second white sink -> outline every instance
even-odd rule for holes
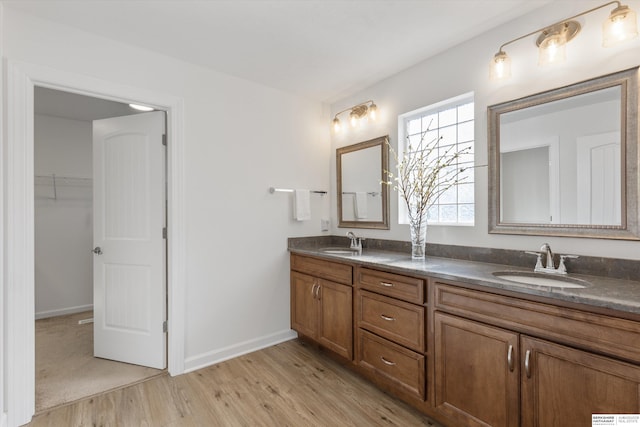
[[[320,252],[329,253],[327,254],[346,255],[353,255],[358,254],[358,250],[356,249],[351,248],[335,247],[325,247],[327,248],[323,248],[319,249]]]
[[[589,282],[580,279],[563,276],[552,276],[547,274],[531,272],[500,271],[502,272],[494,272],[493,275],[499,278],[522,285],[539,286],[559,288],[572,288],[576,289],[581,288],[585,288],[589,286]]]

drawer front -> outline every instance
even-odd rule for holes
[[[391,384],[423,399],[425,398],[425,357],[421,354],[413,352],[407,349],[361,329],[359,329],[359,345],[358,364],[375,374],[381,376]]]
[[[292,254],[290,259],[291,269],[336,282],[349,285],[352,285],[352,266],[345,264],[338,263],[316,258]]]
[[[468,317],[482,322],[592,351],[625,359],[640,364],[640,323],[629,320],[552,305],[462,288],[441,283],[435,283],[435,309]]]
[[[357,283],[360,288],[368,290],[417,304],[423,304],[425,301],[424,293],[425,284],[424,280],[365,268],[359,268],[357,273],[358,277]]]
[[[358,326],[368,330],[423,354],[425,349],[425,312],[424,307],[408,303],[359,289],[357,312]]]

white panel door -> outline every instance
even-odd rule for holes
[[[579,224],[621,225],[622,218],[621,209],[621,165],[620,132],[611,132],[577,138],[577,216]]]
[[[94,356],[161,369],[166,368],[166,338],[162,323],[166,320],[166,283],[165,266],[166,248],[163,232],[165,213],[165,151],[162,142],[165,127],[163,111],[93,121],[94,214]]]

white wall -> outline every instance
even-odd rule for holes
[[[320,235],[320,218],[328,216],[329,198],[312,195],[312,221],[297,222],[292,219],[290,194],[269,194],[268,186],[327,190],[330,182],[328,166],[331,153],[326,119],[328,113],[321,104],[266,87],[19,13],[6,6],[3,33],[7,58],[175,96],[184,99],[186,196],[187,283],[175,284],[186,288],[186,312],[185,365],[187,370],[232,356],[248,349],[290,337],[289,316],[289,284],[287,236]]]
[[[372,98],[380,110],[380,119],[374,124],[332,136],[332,149],[389,134],[392,145],[397,148],[397,116],[406,112],[472,91],[475,95],[475,153],[477,165],[487,165],[487,106],[640,65],[640,37],[620,46],[605,49],[601,47],[601,25],[611,9],[607,7],[579,19],[583,26],[581,33],[567,45],[567,61],[556,66],[538,67],[534,36],[505,47],[512,60],[512,79],[506,82],[489,81],[489,63],[501,44],[539,28],[602,4],[594,1],[555,2],[539,10],[462,44],[331,105],[331,114]],[[498,235],[488,233],[488,195],[487,168],[478,168],[476,172],[476,215],[474,227],[431,226],[428,230],[427,242],[446,244],[526,250],[537,250],[545,240],[558,253],[638,259],[640,252],[640,243],[634,242],[599,239]],[[391,193],[391,227],[390,231],[374,230],[358,230],[358,234],[367,237],[409,241],[409,226],[397,224],[397,194]],[[336,224],[336,201],[332,190],[332,224]],[[626,3],[635,10],[640,10],[640,2],[635,0]],[[333,233],[343,234],[348,230],[334,227]],[[332,161],[331,173],[335,174],[335,161]]]
[[[53,180],[36,179],[35,194],[35,304],[36,319],[89,310],[93,306],[92,255],[90,251],[93,241],[92,218],[92,189],[90,181],[83,185],[82,181],[66,182],[58,178],[54,197]],[[92,123],[43,115],[35,115],[34,168],[36,176],[82,177],[92,178]]]

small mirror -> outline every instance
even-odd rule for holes
[[[489,107],[489,147],[490,197],[489,231],[493,233],[550,235],[640,240],[638,225],[638,134],[637,129],[638,99],[637,68]]]
[[[385,229],[389,229],[389,213],[388,186],[381,183],[384,179],[384,173],[388,168],[388,135],[349,146],[336,149],[338,227]]]

